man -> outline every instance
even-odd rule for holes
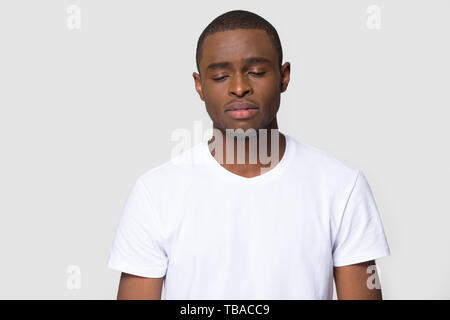
[[[236,10],[222,14],[210,23],[200,36],[197,46],[197,73],[193,73],[196,89],[213,123],[214,136],[139,177],[130,194],[122,214],[108,262],[110,268],[122,271],[117,299],[160,299],[164,282],[165,299],[332,299],[334,277],[338,299],[381,299],[381,289],[377,281],[375,259],[391,254],[371,190],[363,173],[324,152],[279,132],[276,115],[280,104],[280,94],[288,88],[291,64],[282,62],[282,51],[278,34],[271,24],[258,15],[247,11]],[[244,157],[237,152],[241,146],[245,150]]]

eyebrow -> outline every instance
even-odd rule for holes
[[[261,63],[269,63],[270,65],[271,61],[269,59],[262,57],[251,57],[244,59],[244,61],[245,64]],[[212,64],[208,65],[207,70],[213,69],[212,70],[223,68],[226,68],[230,66],[231,64],[231,62],[226,61],[224,62],[210,63]]]

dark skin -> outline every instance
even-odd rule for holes
[[[213,123],[213,128],[221,131],[223,141],[222,150],[224,158],[226,157],[226,142],[228,138],[225,133],[225,129],[236,129],[240,128],[245,131],[251,128],[256,129],[278,129],[276,116],[280,103],[280,93],[286,90],[289,82],[290,70],[290,63],[286,62],[281,68],[278,64],[278,55],[265,31],[252,29],[238,29],[233,31],[220,32],[210,35],[204,41],[199,65],[200,73],[193,72],[195,88],[201,98],[205,103],[206,109]],[[259,157],[259,139],[257,139],[256,164],[249,163],[249,141],[245,140],[245,164],[237,164],[237,143],[233,143],[235,150],[234,154],[235,160],[231,163],[221,163],[224,168],[238,175],[249,178],[259,175],[262,167],[267,167],[267,164],[262,164]],[[234,119],[225,112],[226,106],[237,100],[247,100],[258,106],[258,111],[253,117],[246,119]],[[284,134],[280,133],[279,138],[279,161],[283,157],[286,143]],[[266,155],[271,156],[271,135],[267,134]],[[209,142],[211,144],[214,140],[214,136]],[[215,155],[214,150],[211,155]]]
[[[224,130],[241,128],[245,131],[250,128],[259,129],[278,129],[276,114],[280,105],[280,94],[286,90],[290,79],[290,65],[289,61],[279,67],[277,53],[268,36],[263,30],[251,29],[238,29],[230,31],[220,32],[210,35],[205,39],[199,64],[200,73],[193,72],[195,88],[201,100],[205,102],[206,109],[213,123],[213,128],[218,129],[222,134],[223,141],[222,150],[225,157],[227,136]],[[333,273],[336,285],[337,296],[339,300],[349,299],[382,300],[381,289],[369,289],[367,285],[368,278],[371,274],[367,273],[367,268],[371,265],[376,265],[374,260],[341,267],[333,267]],[[117,299],[141,299],[160,300],[161,292],[164,278],[148,278],[122,273],[120,281]],[[245,148],[245,164],[237,163],[236,158],[237,154],[235,145],[235,163],[221,163],[223,167],[235,174],[248,178],[259,175],[262,167],[267,167],[259,160],[259,147],[256,164],[249,163],[249,143],[246,139]],[[240,99],[247,100],[258,106],[258,110],[252,117],[244,119],[234,119],[225,112],[225,108],[229,103]],[[283,157],[286,145],[285,137],[280,131],[279,138],[279,161]],[[271,136],[269,133],[267,143],[267,155],[271,155]],[[214,142],[214,136],[208,143]],[[210,149],[213,156],[215,151]]]
[[[162,291],[163,282],[165,277],[157,278],[152,278],[142,277],[122,272],[121,275],[117,296],[117,300],[160,300]]]

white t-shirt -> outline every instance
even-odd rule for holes
[[[256,177],[246,178],[233,173],[222,167],[210,153],[206,140],[138,177],[122,212],[108,260],[108,268],[148,278],[166,276],[162,299],[333,299],[333,266],[344,266],[388,256],[390,252],[379,213],[370,188],[363,172],[340,161],[329,154],[285,134],[286,138],[286,150],[280,162],[272,169]]]

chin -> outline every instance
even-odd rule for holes
[[[257,127],[255,124],[248,121],[247,121],[241,120],[243,121],[237,121],[229,122],[226,124],[226,128],[229,129],[242,129],[255,128]]]
[[[258,133],[258,130],[262,128],[260,125],[248,124],[236,124],[228,126],[228,129],[235,130],[241,129],[242,130],[245,132],[247,132],[247,130],[251,130],[249,131],[253,130],[251,129],[255,130],[256,133]],[[250,132],[247,133],[250,134]]]

